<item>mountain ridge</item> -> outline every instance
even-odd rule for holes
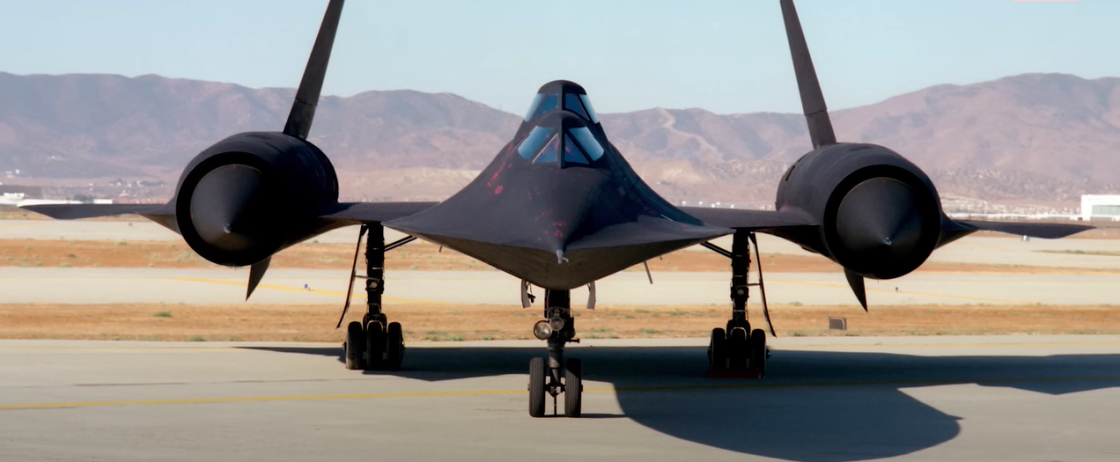
[[[970,85],[937,85],[864,106],[831,111],[839,140],[880,144],[895,149],[931,174],[943,194],[984,200],[1070,202],[1080,193],[1117,191],[1120,180],[1120,78],[1085,79],[1067,74],[1024,74]],[[104,74],[18,75],[0,72],[0,172],[19,170],[42,184],[104,178],[158,179],[173,184],[183,166],[201,149],[235,132],[279,129],[295,94],[292,88],[252,88],[234,84],[145,75],[134,77]],[[358,197],[433,199],[445,197],[467,181],[462,173],[480,170],[513,136],[521,117],[453,94],[396,90],[363,92],[349,97],[323,96],[310,139],[326,151],[338,169],[345,196]],[[700,108],[678,109],[654,108],[632,112],[600,115],[609,138],[653,187],[672,200],[718,200],[762,204],[771,202],[780,172],[811,147],[802,115],[769,112],[718,115]],[[419,185],[381,186],[398,170],[448,178],[429,190]]]

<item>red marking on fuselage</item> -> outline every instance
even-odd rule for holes
[[[494,194],[497,195],[501,194],[504,189],[504,185],[500,185],[494,190]]]
[[[487,182],[487,187],[493,187],[492,183],[497,180],[507,164],[503,162],[502,164],[496,172],[492,175],[491,179]]]

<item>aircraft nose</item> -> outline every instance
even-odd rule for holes
[[[557,263],[563,263],[567,258],[563,254],[567,253],[568,246],[582,237],[583,227],[602,205],[586,197],[574,197],[570,195],[559,196],[554,200],[548,200],[548,208],[540,211],[531,226],[531,233],[535,235],[535,248],[557,255]]]
[[[847,249],[867,258],[901,258],[910,254],[920,243],[925,222],[917,198],[911,188],[902,182],[888,178],[874,178],[860,183],[847,193],[837,210],[836,227],[840,240]]]

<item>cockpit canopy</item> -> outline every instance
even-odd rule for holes
[[[598,124],[599,120],[584,89],[580,85],[569,81],[560,80],[547,83],[541,87],[524,118],[525,123],[540,117],[549,112],[560,108],[573,113],[593,124]]]
[[[558,164],[562,167],[573,165],[590,165],[601,158],[606,150],[596,138],[584,120],[567,113],[555,113],[544,117],[529,133],[517,148],[519,155],[526,160],[531,160],[533,164]]]

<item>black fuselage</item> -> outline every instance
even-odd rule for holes
[[[587,95],[577,84],[561,81],[548,84],[541,88],[545,106],[554,95],[556,107],[542,109],[536,103],[514,137],[479,176],[458,193],[438,205],[416,215],[383,223],[389,227],[456,250],[540,287],[558,290],[576,288],[654,257],[730,233],[732,229],[707,226],[664,200],[642,181],[607,138],[592,110],[579,104]],[[559,104],[566,99],[571,106]]]

